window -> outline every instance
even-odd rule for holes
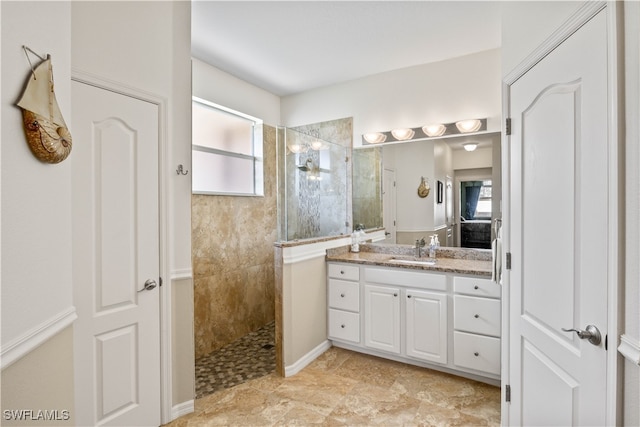
[[[262,139],[262,121],[260,120],[198,98],[194,97],[192,104],[192,190],[195,194],[241,195],[258,196],[264,195]]]
[[[492,180],[482,181],[482,185],[480,191],[479,198],[476,209],[475,218],[491,218],[492,214]]]

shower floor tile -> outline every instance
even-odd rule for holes
[[[275,371],[275,324],[271,322],[260,329],[245,336],[234,342],[195,361],[196,387],[196,398],[198,399],[218,391],[226,389],[269,374]]]

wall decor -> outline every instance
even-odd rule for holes
[[[443,203],[443,182],[439,180],[437,182],[437,203],[439,204]]]
[[[23,125],[28,145],[35,156],[40,160],[47,163],[59,163],[66,159],[72,150],[72,137],[62,115],[55,96],[51,56],[47,55],[45,59],[26,46],[23,46],[31,71],[25,88],[22,95],[16,105],[22,109],[23,115]],[[34,69],[29,58],[29,52],[38,57],[41,61]]]
[[[420,198],[424,198],[428,196],[430,191],[430,188],[428,183],[423,176],[422,178],[421,176],[421,183],[420,183],[417,191],[418,195]]]

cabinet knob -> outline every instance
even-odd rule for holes
[[[399,295],[396,293],[394,293],[393,296],[396,297]]]
[[[343,324],[342,323],[341,328],[345,328],[345,325]]]
[[[479,314],[475,314],[474,316],[476,319],[480,317]]]
[[[346,296],[344,295],[346,294],[342,293],[339,295],[343,298]]]
[[[342,271],[341,269],[340,274],[344,275],[345,274],[343,270]]]
[[[407,295],[407,298],[411,298],[412,296],[411,295]]]
[[[474,356],[478,357],[479,356],[479,352],[474,352]]]
[[[474,287],[475,290],[478,290],[479,288],[478,284],[477,286],[476,284]]]

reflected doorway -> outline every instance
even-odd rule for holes
[[[492,182],[491,177],[478,177],[468,178],[466,177],[459,180],[458,191],[459,208],[457,211],[459,215],[458,235],[460,247],[482,249],[491,249],[492,200]]]

